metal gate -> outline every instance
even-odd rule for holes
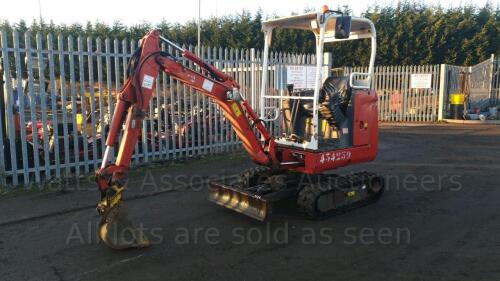
[[[471,114],[477,114],[482,113],[490,119],[498,119],[498,116],[492,115],[489,109],[500,106],[500,60],[496,60],[492,54],[491,59],[482,62],[473,66],[468,67],[449,65],[443,65],[444,69],[443,84],[442,90],[443,98],[442,104],[443,110],[443,119],[450,118],[450,95],[460,93],[464,94],[464,89],[461,88],[461,76],[464,76],[466,80],[466,91],[468,95],[466,110]]]
[[[471,109],[477,109],[481,111],[484,111],[490,106],[496,105],[496,97],[493,95],[492,90],[494,60],[487,60],[471,67],[469,71],[470,75],[470,97],[469,101]]]

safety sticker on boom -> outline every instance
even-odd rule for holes
[[[241,111],[240,108],[239,108],[237,103],[236,102],[231,105],[231,106],[236,117],[239,117],[241,115]]]
[[[214,84],[213,82],[207,79],[205,79],[203,83],[202,88],[209,92],[211,92],[213,88]]]
[[[142,87],[148,89],[152,89],[153,87],[154,81],[154,77],[153,77],[149,75],[145,74],[143,78]]]

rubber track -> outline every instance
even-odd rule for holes
[[[337,178],[339,185],[335,188],[330,187],[329,190],[325,190],[324,185],[325,180],[327,180],[333,176],[327,176],[319,182],[308,185],[299,192],[297,202],[299,209],[309,217],[315,219],[323,219],[361,207],[371,203],[379,199],[383,193],[384,185],[382,182],[382,188],[378,193],[364,199],[342,207],[325,212],[321,212],[316,209],[316,203],[320,196],[327,194],[327,193],[341,190],[348,189],[352,186],[353,182],[361,182],[378,176],[374,173],[362,172],[350,175],[344,176],[333,175]]]

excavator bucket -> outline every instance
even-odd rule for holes
[[[223,183],[211,182],[209,188],[209,193],[208,200],[219,205],[251,217],[260,221],[264,221],[270,211],[270,203],[265,199],[260,196],[253,194],[252,193],[234,186],[231,186]]]
[[[119,250],[131,248],[144,248],[150,246],[150,242],[146,237],[141,228],[134,227],[128,216],[127,210],[123,202],[121,202],[109,210],[107,214],[102,219],[99,231],[99,235],[102,241],[108,246],[113,249]]]

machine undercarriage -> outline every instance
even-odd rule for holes
[[[296,199],[297,206],[302,213],[313,219],[322,219],[355,208],[363,206],[378,199],[382,195],[384,188],[384,182],[383,178],[373,173],[365,172],[354,173],[349,175],[323,174],[307,174],[291,171],[274,171],[265,167],[258,167],[244,171],[235,179],[220,182],[216,181],[210,183],[208,199],[219,205],[244,214],[258,220],[263,221],[272,213],[273,203],[289,198]]]

